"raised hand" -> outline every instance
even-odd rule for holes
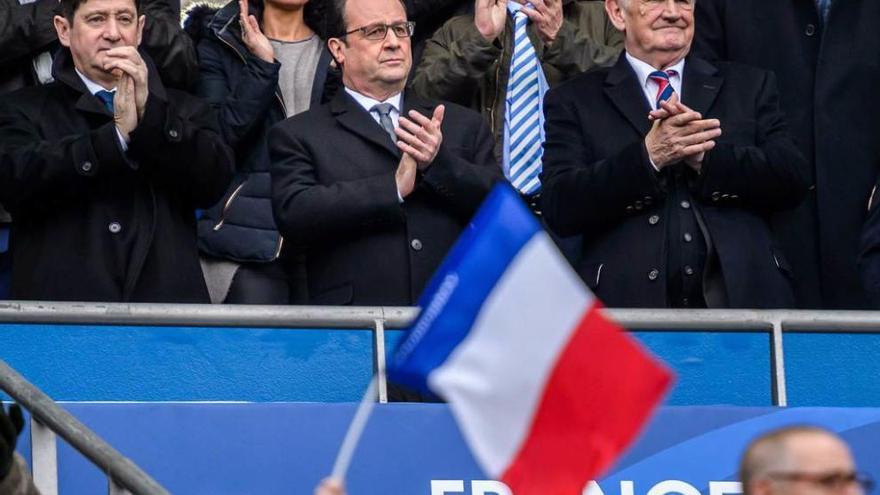
[[[240,16],[239,20],[241,28],[243,42],[248,49],[252,54],[265,61],[271,63],[274,61],[274,49],[269,40],[262,32],[256,17],[248,14],[248,0],[239,0]]]
[[[675,111],[680,112],[665,118],[654,120],[651,130],[645,138],[645,144],[651,160],[659,169],[683,160],[690,166],[699,171],[705,153],[715,147],[715,139],[721,135],[720,122],[716,119],[703,119],[699,113],[689,109],[685,110],[676,107]]]
[[[658,127],[659,121],[686,114],[700,115],[679,101],[677,95],[673,95],[668,101],[661,102],[659,109],[651,111],[648,118],[655,123],[654,127]],[[702,144],[697,152],[688,154],[680,159],[697,173],[701,172],[703,162],[706,152],[713,148],[716,144],[712,140],[721,135],[721,130],[719,126],[718,128],[709,130],[707,135],[713,135],[710,139]],[[717,120],[712,120],[712,122],[717,122]]]
[[[546,45],[550,45],[554,42],[563,23],[563,19],[562,0],[528,0],[533,6],[533,8],[523,6],[520,10],[530,18],[538,35]]]
[[[111,72],[124,80],[127,75],[132,81],[132,96],[136,106],[136,115],[138,121],[143,118],[147,100],[149,95],[148,82],[148,71],[145,63],[136,48],[131,46],[121,46],[106,51],[106,55],[103,62],[104,70]]]
[[[474,16],[474,22],[477,29],[486,40],[491,43],[503,32],[508,15],[507,10],[507,2],[510,0],[476,0]]]
[[[443,139],[441,127],[445,112],[445,106],[439,105],[435,108],[431,119],[414,110],[409,111],[409,118],[401,116],[399,120],[399,126],[394,130],[399,139],[397,143],[400,150],[414,158],[420,170],[426,169],[436,157]]]
[[[129,134],[136,129],[139,121],[135,92],[135,83],[130,75],[123,73],[117,83],[117,89],[114,98],[114,121],[120,133],[127,143],[130,139]]]

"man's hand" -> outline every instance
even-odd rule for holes
[[[507,18],[507,2],[510,0],[476,0],[475,4],[474,19],[475,26],[480,33],[487,41],[491,43],[503,32]]]
[[[336,479],[330,478],[325,478],[321,483],[316,489],[314,495],[345,495],[345,491],[342,483]]]
[[[703,119],[701,115],[677,101],[677,98],[661,104],[661,108],[649,114],[649,119],[654,121],[652,128],[644,140],[651,161],[660,169],[671,164],[684,160],[688,166],[699,172],[705,153],[715,147],[714,139],[721,135],[720,122],[716,119]]]
[[[105,71],[119,75],[121,70],[122,76],[120,80],[124,80],[126,75],[130,78],[133,84],[132,88],[137,114],[137,120],[140,121],[143,117],[149,93],[148,86],[148,71],[145,63],[135,47],[129,46],[123,46],[107,50],[103,63]]]
[[[136,129],[138,124],[138,114],[137,110],[134,83],[132,77],[127,74],[122,74],[117,83],[117,89],[114,99],[114,121],[119,131],[126,143],[130,141],[130,133]]]
[[[414,158],[420,170],[426,169],[436,157],[443,139],[441,127],[446,108],[442,105],[437,105],[430,119],[414,110],[409,111],[409,118],[401,116],[399,120],[399,126],[394,130],[399,139],[397,143],[400,150]]]
[[[417,163],[413,157],[407,153],[403,153],[402,157],[399,163],[395,176],[397,191],[401,198],[406,198],[413,192],[418,169]]]
[[[240,16],[239,22],[241,27],[242,35],[242,41],[251,53],[263,60],[270,63],[274,62],[274,49],[269,40],[262,32],[255,16],[249,15],[248,4],[248,0],[239,0]]]
[[[554,42],[563,23],[563,19],[562,0],[528,0],[534,7],[533,9],[523,5],[521,11],[531,19],[537,33],[544,43],[549,46]]]
[[[8,415],[5,411],[2,402],[0,402],[0,481],[7,476],[13,464],[13,455],[17,442],[17,438],[24,426],[24,421],[20,407],[16,404],[12,404],[9,408]]]

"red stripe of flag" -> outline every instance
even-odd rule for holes
[[[650,355],[624,331],[602,316],[598,302],[584,316],[552,371],[528,435],[518,454],[501,478],[512,490],[514,495],[580,495],[588,481],[594,479],[610,466],[635,437],[672,382],[673,374]]]

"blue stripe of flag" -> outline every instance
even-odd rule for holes
[[[388,376],[391,381],[429,394],[426,377],[435,369],[443,364],[456,347],[466,338],[486,299],[517,254],[541,228],[535,217],[509,184],[501,183],[493,189],[434,275],[419,302],[421,313],[400,343],[388,367]]]

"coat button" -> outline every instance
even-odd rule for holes
[[[692,241],[693,239],[693,238],[692,234],[688,233],[684,233],[683,236],[684,241],[688,243]]]
[[[721,194],[719,191],[715,191],[711,193],[711,199],[713,202],[717,202],[721,198]]]
[[[816,32],[816,27],[815,25],[811,23],[812,24],[807,24],[805,31],[806,36],[814,36]]]
[[[169,137],[173,139],[177,139],[179,135],[179,132],[175,129],[170,129],[168,132]]]
[[[92,169],[93,165],[90,161],[84,161],[81,166],[81,170],[84,172],[88,172]]]
[[[626,211],[628,212],[632,212],[634,208],[632,208],[634,207],[630,205],[626,207]]]
[[[643,201],[645,205],[649,206],[653,204],[653,197],[650,196],[646,196]]]
[[[411,248],[416,251],[421,251],[423,247],[422,243],[419,239],[415,238],[417,239],[412,239],[411,243]]]
[[[644,205],[643,205],[642,201],[635,201],[634,205],[636,210],[640,210],[642,209]]]
[[[659,215],[654,214],[649,217],[648,221],[650,225],[655,225],[659,222],[660,218]]]
[[[655,281],[659,276],[659,270],[655,269],[652,269],[648,274],[648,279],[651,281]]]
[[[687,264],[684,268],[684,273],[688,276],[690,276],[694,274],[694,270],[691,266],[687,266]]]
[[[109,233],[110,232],[114,234],[115,234],[119,233],[122,229],[121,223],[113,221],[108,226]]]
[[[685,209],[689,209],[691,206],[691,205],[688,201],[684,200],[680,202],[680,204],[681,208]]]

